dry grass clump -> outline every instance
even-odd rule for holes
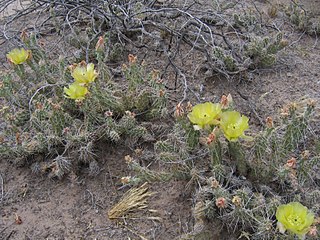
[[[129,213],[132,213],[136,211],[143,210],[148,208],[148,203],[147,205],[148,198],[154,195],[155,193],[149,191],[149,187],[147,182],[146,182],[139,187],[136,187],[132,188],[125,193],[118,202],[118,203],[113,206],[108,212],[108,215],[109,219],[113,220],[123,218],[130,218]],[[159,221],[159,218],[153,217],[152,218],[153,220],[158,219]],[[146,217],[146,219],[151,219],[150,217]]]

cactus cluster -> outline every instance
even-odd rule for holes
[[[196,193],[194,197],[194,206],[195,230],[181,237],[180,239],[191,239],[203,236],[211,236],[207,231],[209,222],[219,221],[231,232],[241,232],[252,239],[286,239],[293,234],[308,234],[316,226],[316,222],[301,232],[290,229],[285,233],[278,230],[276,217],[276,211],[282,203],[293,201],[303,202],[315,215],[319,215],[319,191],[315,188],[314,184],[319,166],[319,154],[311,153],[306,147],[311,139],[307,140],[307,136],[311,137],[308,127],[316,104],[311,100],[299,103],[292,103],[282,108],[278,124],[274,123],[271,117],[267,118],[265,129],[245,141],[231,141],[224,136],[218,134],[220,130],[215,129],[212,133],[208,127],[197,128],[193,126],[194,122],[193,116],[188,119],[191,108],[180,104],[176,109],[176,123],[173,131],[167,135],[167,139],[163,139],[156,142],[154,152],[144,151],[127,159],[129,166],[137,174],[124,184],[137,184],[137,179],[151,181],[168,181],[174,179],[188,179],[187,187],[196,186]],[[147,159],[155,159],[159,162],[161,171],[152,170],[141,165],[151,160]],[[219,104],[225,103],[226,97],[224,96]],[[218,117],[220,124],[223,119]],[[206,108],[201,108],[205,112]]]
[[[288,17],[290,22],[299,30],[307,33],[312,35],[316,35],[320,33],[320,17],[318,16],[314,16],[308,11],[304,8],[301,5],[297,0],[293,0],[289,5],[285,7],[284,11],[287,16]]]
[[[156,70],[148,73],[134,55],[129,55],[129,63],[122,68],[123,84],[111,80],[107,67],[104,61],[103,38],[100,38],[94,51],[96,55],[95,64],[83,62],[67,66],[68,59],[60,58],[58,62],[47,58],[45,54],[40,54],[43,50],[32,37],[23,35],[23,40],[27,49],[22,48],[11,51],[7,56],[14,71],[6,74],[3,78],[0,90],[0,97],[4,99],[4,106],[0,114],[5,118],[6,126],[0,152],[2,157],[10,159],[22,165],[31,163],[32,172],[47,173],[51,176],[60,178],[65,174],[75,170],[78,163],[85,163],[93,176],[99,172],[99,164],[97,160],[95,145],[98,141],[105,141],[120,144],[124,142],[133,148],[137,141],[147,135],[147,129],[140,123],[146,120],[166,116],[166,95],[164,86]],[[73,81],[69,88],[63,87]],[[85,92],[79,90],[78,88],[85,88]],[[34,51],[37,58],[32,57]],[[45,162],[42,156],[47,156]]]

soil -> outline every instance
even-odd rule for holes
[[[119,178],[132,175],[124,160],[124,156],[131,153],[130,149],[119,147],[101,146],[98,161],[102,170],[97,176],[91,177],[86,174],[85,168],[76,174],[71,174],[67,177],[60,180],[49,179],[45,176],[34,175],[30,169],[25,167],[18,168],[9,161],[0,160],[0,239],[6,240],[39,239],[57,240],[88,239],[154,239],[161,240],[174,239],[193,230],[194,221],[192,213],[194,189],[187,188],[187,181],[173,181],[161,183],[149,183],[150,191],[156,194],[149,199],[149,208],[156,211],[138,212],[123,221],[111,221],[106,214],[129,188],[123,188]],[[197,77],[202,80],[193,86],[194,90],[203,89],[199,93],[202,100],[217,101],[224,94],[231,93],[238,109],[250,118],[252,122],[259,130],[267,116],[277,116],[282,106],[290,102],[310,98],[320,101],[320,44],[317,37],[308,35],[289,28],[284,34],[291,44],[282,52],[277,65],[270,69],[260,70],[249,76],[249,80],[235,83],[222,80],[209,78],[203,79],[200,72]],[[210,239],[238,239],[238,234],[231,236],[225,233],[218,220],[213,225],[218,227],[212,230]],[[312,9],[316,15],[320,12],[319,8],[320,2],[316,0],[306,2],[306,8]],[[187,63],[191,66],[198,60],[196,56]],[[320,126],[314,129],[316,135],[320,133]],[[160,221],[151,217],[161,217]],[[319,116],[318,106],[315,113]]]
[[[116,221],[110,221],[106,214],[128,188],[121,188],[120,178],[129,174],[124,158],[128,152],[121,152],[117,149],[107,153],[100,161],[105,163],[102,172],[96,177],[71,176],[62,180],[50,180],[46,177],[42,178],[34,176],[30,170],[23,168],[18,169],[5,161],[0,162],[3,192],[1,201],[1,239],[139,239],[139,236],[147,236],[147,239],[165,239],[172,238],[190,230],[192,218],[191,213],[191,196],[185,188],[186,182],[176,182],[162,183],[150,186],[150,191],[157,193],[150,200],[150,209],[158,210],[152,217],[161,217],[161,221],[148,220],[148,216],[136,214],[133,220],[127,219],[125,225],[118,225]],[[17,216],[22,221],[17,222]]]

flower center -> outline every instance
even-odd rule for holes
[[[289,216],[288,221],[290,224],[295,225],[300,225],[302,224],[302,220],[299,216],[295,216],[296,215],[292,216]]]
[[[230,124],[228,127],[228,129],[234,130],[237,129],[237,125],[235,124]]]

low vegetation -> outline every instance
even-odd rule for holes
[[[166,6],[160,1],[128,1],[115,1],[111,3],[103,1],[85,1],[82,6],[79,1],[56,1],[50,5],[45,1],[33,1],[28,10],[39,11],[39,7],[49,11],[50,17],[39,25],[39,30],[49,19],[52,24],[52,31],[61,36],[69,48],[80,50],[78,56],[63,56],[51,58],[36,32],[22,31],[18,42],[6,55],[11,71],[1,73],[0,97],[3,104],[0,111],[6,129],[1,134],[0,156],[18,166],[29,166],[34,173],[60,179],[85,167],[90,175],[94,176],[100,173],[99,158],[96,151],[96,145],[127,147],[133,152],[124,158],[133,175],[122,177],[122,184],[136,187],[143,184],[182,179],[186,181],[186,188],[194,189],[194,203],[193,214],[195,221],[194,230],[179,239],[210,239],[210,233],[203,232],[213,221],[219,221],[227,230],[247,239],[316,239],[320,208],[319,202],[320,194],[316,180],[319,171],[320,143],[317,135],[313,133],[316,102],[312,99],[305,99],[282,107],[281,113],[267,118],[262,130],[251,126],[250,119],[237,110],[231,95],[223,95],[220,102],[209,102],[201,103],[190,94],[191,89],[184,70],[176,63],[183,45],[188,51],[187,55],[195,51],[204,55],[204,67],[210,75],[216,75],[229,81],[244,80],[247,74],[260,68],[267,68],[275,65],[281,51],[289,44],[280,30],[268,27],[259,14],[244,4],[211,0],[208,9],[198,10],[196,1],[182,6],[175,2]],[[319,26],[307,24],[309,20],[294,0],[284,11],[291,22],[300,30],[312,33],[319,32]],[[164,54],[167,65],[155,69],[128,52],[127,45]],[[181,84],[172,91],[163,79],[169,66],[173,69]],[[120,201],[121,215],[116,208],[108,214],[118,218],[131,209]],[[270,5],[269,17],[274,17],[280,8]],[[171,102],[172,95],[181,96],[178,102]],[[151,195],[143,188],[140,198]],[[153,162],[158,162],[159,168],[147,167]],[[111,68],[109,63],[116,63],[118,68]],[[18,20],[26,9],[14,17]]]

